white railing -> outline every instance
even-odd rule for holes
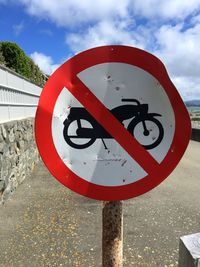
[[[34,117],[38,103],[39,98],[42,88],[29,81],[25,78],[8,69],[3,66],[0,66],[0,123],[3,122],[30,117]]]

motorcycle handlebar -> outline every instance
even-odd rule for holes
[[[122,97],[121,101],[124,102],[136,102],[139,106],[140,104],[140,102],[138,100],[134,99],[123,99]]]

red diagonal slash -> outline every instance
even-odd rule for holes
[[[66,86],[67,88],[72,94],[87,110],[102,126],[126,151],[130,155],[148,174],[153,172],[157,169],[158,171],[159,164],[144,148],[125,128],[111,113],[91,91],[85,85],[76,75]]]

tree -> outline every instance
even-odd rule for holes
[[[13,69],[18,73],[28,78],[30,78],[31,75],[29,62],[24,52],[16,43],[10,42],[2,42],[1,44],[3,56],[4,57],[6,62],[6,66]]]
[[[2,46],[0,42],[0,64],[5,65],[5,60],[4,55],[3,57]]]
[[[45,76],[41,71],[37,65],[35,64],[31,58],[27,57],[23,50],[15,43],[13,42],[0,42],[0,64],[4,64],[7,67],[14,70],[16,72],[29,79],[33,82],[41,86],[43,86],[45,81]]]
[[[42,72],[40,71],[39,67],[35,64],[31,58],[28,58],[29,60],[30,69],[31,73],[31,79],[30,77],[31,81],[32,81],[37,84],[43,86],[44,84],[44,76]]]

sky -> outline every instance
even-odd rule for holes
[[[81,51],[94,47],[103,45],[120,44],[141,48],[157,56],[165,65],[170,77],[184,100],[200,99],[200,0],[98,0],[0,0],[0,41],[12,41],[17,43],[35,62],[45,73],[50,74],[64,62],[68,59]]]

